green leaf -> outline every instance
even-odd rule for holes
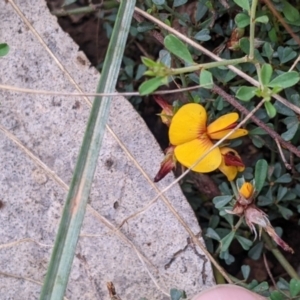
[[[63,299],[72,265],[87,205],[100,150],[106,129],[110,106],[112,102],[112,96],[95,97],[87,124],[82,144],[66,199],[63,210],[50,261],[39,298],[45,300],[54,299]],[[122,60],[127,41],[135,6],[135,1],[121,1],[118,12],[112,35],[110,39],[99,83],[97,89],[97,93],[110,93],[115,91],[116,87],[117,78],[116,74],[119,74]]]
[[[221,250],[222,252],[227,251],[233,239],[234,239],[235,233],[234,231],[231,231],[229,234],[224,237],[221,241]]]
[[[186,45],[179,39],[174,35],[170,34],[165,37],[164,42],[165,47],[172,53],[178,57],[189,63],[193,63],[193,59]]]
[[[205,236],[215,240],[220,241],[221,238],[220,237],[216,232],[215,230],[209,227],[209,229],[208,227],[205,235]]]
[[[293,50],[293,49],[289,47],[285,47],[279,46],[277,50],[278,56],[281,64],[283,64],[293,59],[297,56],[297,52]]]
[[[280,277],[278,282],[277,283],[277,287],[281,290],[289,290],[289,284],[286,280],[281,277]]]
[[[161,5],[165,4],[165,0],[152,0],[153,4],[157,5]]]
[[[153,92],[160,86],[166,84],[165,82],[165,78],[163,77],[155,77],[151,79],[143,82],[139,87],[139,92],[141,96],[147,95]]]
[[[290,22],[295,22],[299,20],[300,16],[298,9],[294,6],[292,5],[287,1],[283,1],[284,5],[283,9],[283,13],[286,19]]]
[[[156,26],[152,23],[148,22],[140,22],[142,23],[138,23],[137,30],[137,31],[141,33],[146,32],[151,30]]]
[[[265,130],[259,127],[255,127],[255,128],[249,131],[249,135],[264,135],[268,134]]]
[[[266,160],[262,159],[258,160],[255,166],[255,189],[258,195],[259,191],[260,192],[264,185],[265,181],[267,177],[268,169],[268,164]]]
[[[278,189],[277,196],[277,198],[278,202],[283,199],[283,197],[287,194],[288,190],[287,187],[283,187],[280,185]]]
[[[275,183],[290,183],[292,180],[291,175],[289,173],[285,173],[287,174],[284,174],[275,180]]]
[[[299,126],[299,123],[295,123],[297,124],[294,124],[285,132],[281,134],[281,136],[285,141],[289,141],[293,139],[298,130]]]
[[[283,294],[278,291],[273,291],[270,296],[271,300],[283,300],[285,299],[283,295]]]
[[[261,79],[262,83],[264,86],[268,84],[270,81],[273,71],[272,66],[269,64],[264,64],[261,69]]]
[[[0,46],[0,57],[3,56],[7,55],[9,51],[9,47],[8,44],[4,43],[1,43]]]
[[[276,28],[272,27],[270,31],[268,33],[269,38],[271,42],[276,43],[278,42],[278,37]]]
[[[275,117],[277,112],[276,109],[271,102],[267,101],[263,103],[265,104],[264,105],[266,110],[269,117],[271,118]]]
[[[209,227],[214,228],[216,228],[220,221],[220,217],[217,215],[212,215],[209,221]]]
[[[250,137],[252,141],[255,146],[256,147],[258,148],[262,148],[265,144],[265,140],[263,138],[256,136],[250,136]]]
[[[236,95],[236,97],[240,100],[245,101],[249,101],[255,96],[257,89],[257,87],[254,87],[242,86],[237,90]]]
[[[251,248],[248,253],[248,256],[254,260],[258,260],[260,258],[263,248],[263,243],[261,242],[259,242]]]
[[[270,43],[266,42],[265,42],[263,46],[263,52],[262,54],[268,58],[270,61],[273,55],[274,51]]]
[[[300,294],[300,281],[296,279],[292,278],[294,279],[291,279],[290,284],[290,292],[292,297],[294,297]]]
[[[290,71],[292,72],[287,72],[282,74],[278,76],[274,79],[267,85],[270,87],[279,87],[283,89],[290,87],[294,85],[299,82],[300,76],[299,78],[299,73],[295,71]]]
[[[272,198],[269,198],[265,196],[262,195],[258,197],[257,205],[258,204],[260,206],[267,206],[273,203],[274,202]]]
[[[198,1],[197,6],[196,14],[195,19],[196,17],[196,22],[199,22],[204,16],[208,10],[208,8],[202,1],[202,3]]]
[[[242,8],[247,11],[250,12],[250,7],[249,0],[234,0],[235,3]]]
[[[276,109],[278,111],[283,115],[292,117],[295,116],[295,112],[291,109],[285,106],[285,105],[278,101],[275,101],[274,106]]]
[[[202,88],[209,89],[211,89],[213,86],[213,78],[211,72],[207,71],[208,70],[203,69],[200,74],[199,83],[200,84]]]
[[[269,288],[269,286],[267,282],[263,282],[259,284],[252,289],[252,291],[253,291],[257,293],[261,293],[268,290]]]
[[[207,41],[211,39],[210,32],[209,30],[205,28],[206,29],[203,29],[194,35],[194,37],[196,40],[203,41]]]
[[[141,57],[142,63],[149,68],[153,68],[153,67],[157,66],[157,62],[150,59],[146,57]]]
[[[277,205],[279,211],[283,217],[284,218],[287,220],[291,219],[290,218],[293,214],[293,212],[289,209],[281,205]]]
[[[135,79],[136,81],[140,79],[143,75],[146,70],[146,66],[143,64],[139,64],[136,72]]]
[[[173,7],[178,7],[185,4],[185,2],[186,4],[188,0],[174,0],[173,5]]]
[[[170,290],[170,294],[171,300],[175,300],[186,299],[186,295],[184,291],[180,290],[178,290],[173,288]]]
[[[253,245],[253,242],[250,240],[238,235],[236,235],[235,238],[237,239],[244,250],[249,250],[252,245]]]
[[[244,279],[247,280],[250,274],[250,267],[247,265],[242,265],[241,269],[242,273]]]
[[[169,52],[163,49],[159,53],[159,61],[166,66],[170,68],[171,66],[171,56]]]
[[[257,17],[255,20],[256,22],[261,23],[267,24],[269,21],[269,20],[268,16],[264,15],[264,16]]]
[[[231,196],[225,195],[227,196],[218,196],[214,197],[213,202],[214,203],[216,208],[218,209],[223,207],[227,204],[232,200],[233,196],[229,195]]]
[[[250,19],[249,15],[248,15],[244,13],[238,13],[235,18],[235,22],[237,26],[237,27],[242,28],[244,28],[250,24]]]

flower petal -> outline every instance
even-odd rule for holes
[[[222,147],[220,149],[222,156],[222,161],[220,167],[219,165],[219,170],[225,175],[227,176],[228,181],[230,181],[234,180],[237,175],[238,172],[242,172],[245,168],[240,156],[239,157],[238,152],[231,148],[227,147]]]
[[[226,166],[223,158],[220,167],[219,165],[219,170],[227,177],[228,181],[233,181],[237,175],[238,171],[237,167],[233,166]]]
[[[199,133],[203,132],[202,133],[206,132],[206,126],[207,116],[206,111],[202,105],[194,103],[190,103],[181,107],[173,117],[171,123],[169,130],[169,140],[172,145],[178,145],[186,143],[196,139],[199,137]]]
[[[183,165],[189,168],[205,153],[213,146],[212,142],[208,139],[197,139],[175,147],[175,155],[178,161]],[[217,147],[204,157],[192,170],[196,172],[204,173],[213,171],[217,169],[220,165],[222,160],[221,153],[218,147]]]
[[[221,139],[231,131],[233,129],[227,129],[225,130],[209,134],[209,137],[213,140],[219,140]],[[243,136],[247,135],[248,133],[248,131],[244,129],[238,129],[231,135],[227,138],[228,140],[237,138]]]
[[[209,135],[214,133],[217,132],[222,131],[226,129],[237,121],[239,117],[238,113],[233,112],[235,113],[230,113],[222,116],[213,122],[207,127],[207,131]]]
[[[239,190],[240,196],[241,194],[244,198],[249,199],[251,198],[254,192],[254,188],[252,184],[249,182],[244,182],[240,189]]]

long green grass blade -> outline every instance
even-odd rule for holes
[[[98,156],[102,142],[109,113],[110,103],[111,97],[96,97],[94,101],[76,166],[68,195],[66,201],[47,272],[39,299],[44,300],[48,299],[55,300],[63,299],[67,284],[83,219],[85,213],[87,202],[91,187]],[[97,93],[110,93],[114,91],[128,34],[136,0],[121,1],[117,17],[105,60],[99,84],[97,88]]]

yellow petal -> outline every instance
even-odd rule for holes
[[[231,131],[233,129],[228,129],[221,131],[210,134],[209,135],[210,139],[215,140],[219,140],[221,139]],[[244,129],[238,129],[231,135],[227,138],[228,140],[233,139],[244,136],[248,134],[248,131]]]
[[[251,198],[251,196],[252,196],[254,192],[254,188],[252,184],[248,182],[247,182],[243,183],[243,184],[239,190],[239,192],[243,197],[247,199]]]
[[[207,132],[209,135],[214,133],[216,132],[223,131],[223,130],[228,128],[230,125],[234,124],[238,120],[239,116],[238,114],[234,112],[235,113],[231,113],[224,115],[220,117],[209,125],[207,128]]]
[[[196,139],[192,141],[178,146],[177,145],[174,152],[177,159],[181,164],[189,168],[207,151],[213,146],[212,142],[208,139]],[[192,170],[197,172],[204,173],[210,172],[216,170],[219,166],[222,160],[221,153],[218,147],[217,147],[204,157]]]
[[[190,103],[185,105],[181,107],[173,117],[171,123],[169,130],[169,140],[172,145],[180,145],[198,138],[200,133],[206,133],[206,127],[207,115],[205,110],[203,106],[199,104],[194,103]]]
[[[227,177],[228,181],[230,181],[234,180],[237,175],[238,171],[238,167],[234,166],[229,166],[225,164],[225,162],[224,155],[225,155],[229,152],[233,152],[235,155],[239,157],[238,153],[235,150],[228,147],[222,147],[220,149],[222,156],[222,161],[219,167],[219,170]],[[242,168],[241,166],[240,168]]]
[[[222,161],[222,162],[220,166],[219,165],[219,170],[227,177],[228,181],[233,181],[237,175],[238,171],[238,168],[234,166],[226,166],[223,160]]]

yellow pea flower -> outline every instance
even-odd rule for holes
[[[207,126],[207,114],[205,109],[202,105],[194,103],[190,103],[181,107],[173,117],[169,129],[169,138],[171,145],[175,146],[174,153],[177,160],[183,165],[189,168],[208,150],[213,147],[213,140],[217,140],[221,139],[233,129],[237,124],[236,122],[240,116],[236,113],[230,113],[222,116]],[[193,171],[204,173],[216,170],[222,164],[222,156],[219,146],[213,150],[193,168]],[[248,131],[244,129],[239,129],[227,139],[232,139],[247,135]]]
[[[220,150],[222,155],[222,159],[221,164],[219,167],[219,169],[223,174],[227,176],[228,181],[230,181],[234,180],[238,173],[239,172],[243,172],[245,168],[245,166],[242,161],[241,158],[238,153],[234,149],[227,147],[221,147]]]

